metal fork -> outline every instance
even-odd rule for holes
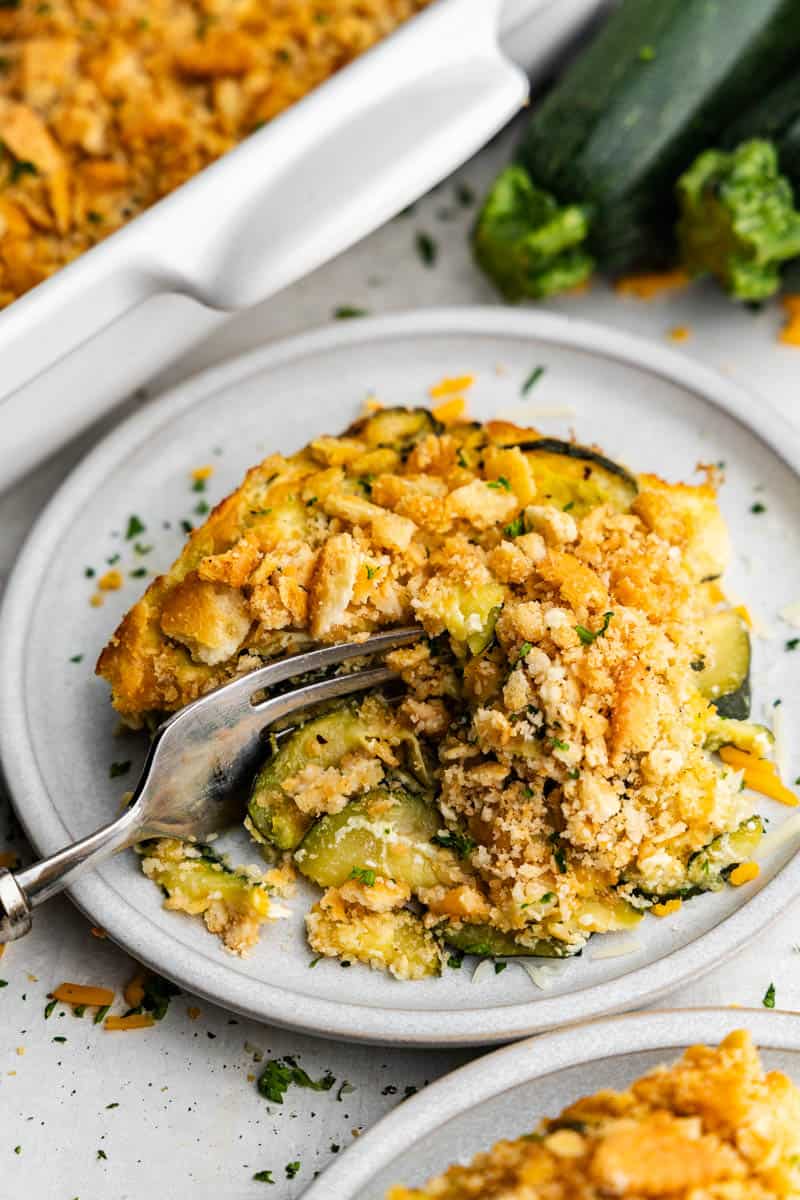
[[[109,856],[146,839],[161,836],[201,841],[241,820],[247,790],[264,754],[262,732],[282,718],[321,702],[384,684],[398,677],[386,667],[373,667],[323,679],[274,696],[262,697],[265,690],[290,679],[329,668],[358,657],[374,655],[419,640],[423,631],[418,627],[407,627],[374,635],[363,641],[339,644],[288,657],[225,684],[183,708],[158,727],[129,805],[118,819],[60,851],[17,872],[0,869],[0,943],[15,940],[31,930],[33,908],[66,887],[78,874],[92,869]]]

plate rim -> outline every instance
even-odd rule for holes
[[[714,1043],[734,1029],[747,1028],[759,1048],[800,1051],[800,1014],[787,1010],[775,1012],[749,1008],[706,1007],[638,1012],[568,1025],[565,1029],[538,1035],[488,1053],[444,1075],[377,1121],[315,1180],[303,1194],[303,1200],[328,1200],[332,1194],[339,1200],[353,1200],[354,1195],[400,1154],[413,1148],[419,1138],[433,1133],[447,1123],[509,1089],[573,1067],[643,1051],[674,1050],[698,1043]]]
[[[26,633],[36,587],[58,538],[76,508],[146,437],[222,387],[234,386],[250,376],[332,349],[355,348],[381,340],[471,335],[518,339],[524,337],[618,362],[682,387],[736,420],[756,440],[765,444],[800,478],[800,436],[782,415],[731,379],[677,351],[646,338],[547,311],[511,311],[506,307],[466,306],[461,308],[423,309],[329,325],[263,346],[192,376],[113,429],[76,465],[53,495],[29,533],[8,580],[0,616],[0,758],[17,818],[37,852],[47,854],[59,849],[70,837],[39,775],[34,750],[28,739],[24,685]],[[135,958],[207,1000],[254,1019],[317,1036],[375,1044],[446,1047],[484,1045],[516,1039],[564,1024],[565,1005],[571,1001],[571,1021],[582,1021],[650,1004],[723,962],[767,926],[800,894],[800,859],[794,859],[727,918],[669,954],[617,978],[561,995],[487,1009],[479,1006],[456,1010],[390,1008],[314,997],[264,983],[256,985],[210,955],[178,943],[98,875],[85,875],[67,890],[79,909]]]

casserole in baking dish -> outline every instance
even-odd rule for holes
[[[0,9],[0,139],[4,150],[0,188],[0,308],[5,306],[190,178],[428,4],[430,0],[248,0],[225,6],[193,0],[126,0],[111,7],[82,0],[55,0],[47,5],[23,0]]]
[[[595,0],[438,0],[179,188],[0,312],[0,415],[5,453],[0,458],[1,489],[221,324],[221,310],[251,306],[321,264],[409,204],[477,151],[523,103],[528,83],[518,63],[535,78],[599,6]]]

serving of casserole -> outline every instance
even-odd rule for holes
[[[143,870],[163,888],[168,907],[200,914],[235,952],[249,949],[270,912],[270,895],[287,893],[297,871],[325,891],[305,919],[314,952],[371,964],[404,979],[438,974],[448,955],[563,957],[578,954],[593,934],[633,928],[647,915],[667,916],[700,893],[746,883],[759,873],[752,856],[764,830],[742,781],[776,799],[797,803],[770,765],[771,733],[750,721],[748,614],[728,603],[719,581],[729,558],[729,536],[715,498],[716,468],[694,487],[634,473],[592,446],[550,438],[505,421],[471,422],[461,417],[468,378],[441,380],[433,409],[374,408],[341,436],[319,436],[295,455],[270,454],[192,533],[181,555],[128,612],[97,664],[124,722],[138,728],[268,659],[317,642],[334,642],[393,625],[420,623],[420,642],[387,656],[405,685],[400,696],[381,694],[321,711],[275,743],[253,785],[245,824],[271,866],[244,874],[210,848],[163,841],[144,848]]]
[[[763,1069],[749,1033],[740,1029],[727,1035],[718,1047],[691,1046],[675,1064],[654,1067],[623,1091],[603,1090],[571,1103],[558,1117],[542,1120],[534,1131],[514,1141],[499,1141],[490,1151],[478,1154],[468,1165],[455,1165],[420,1188],[392,1187],[387,1200],[594,1200],[601,1197],[637,1200],[792,1200],[800,1194],[800,1092],[786,1073]]]

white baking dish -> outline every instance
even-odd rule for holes
[[[529,82],[514,57],[536,75],[599,3],[593,0],[472,0],[440,0],[185,185],[0,313],[0,488],[6,486],[216,327],[231,312],[258,303],[366,235],[454,170],[485,143],[525,101]]]

